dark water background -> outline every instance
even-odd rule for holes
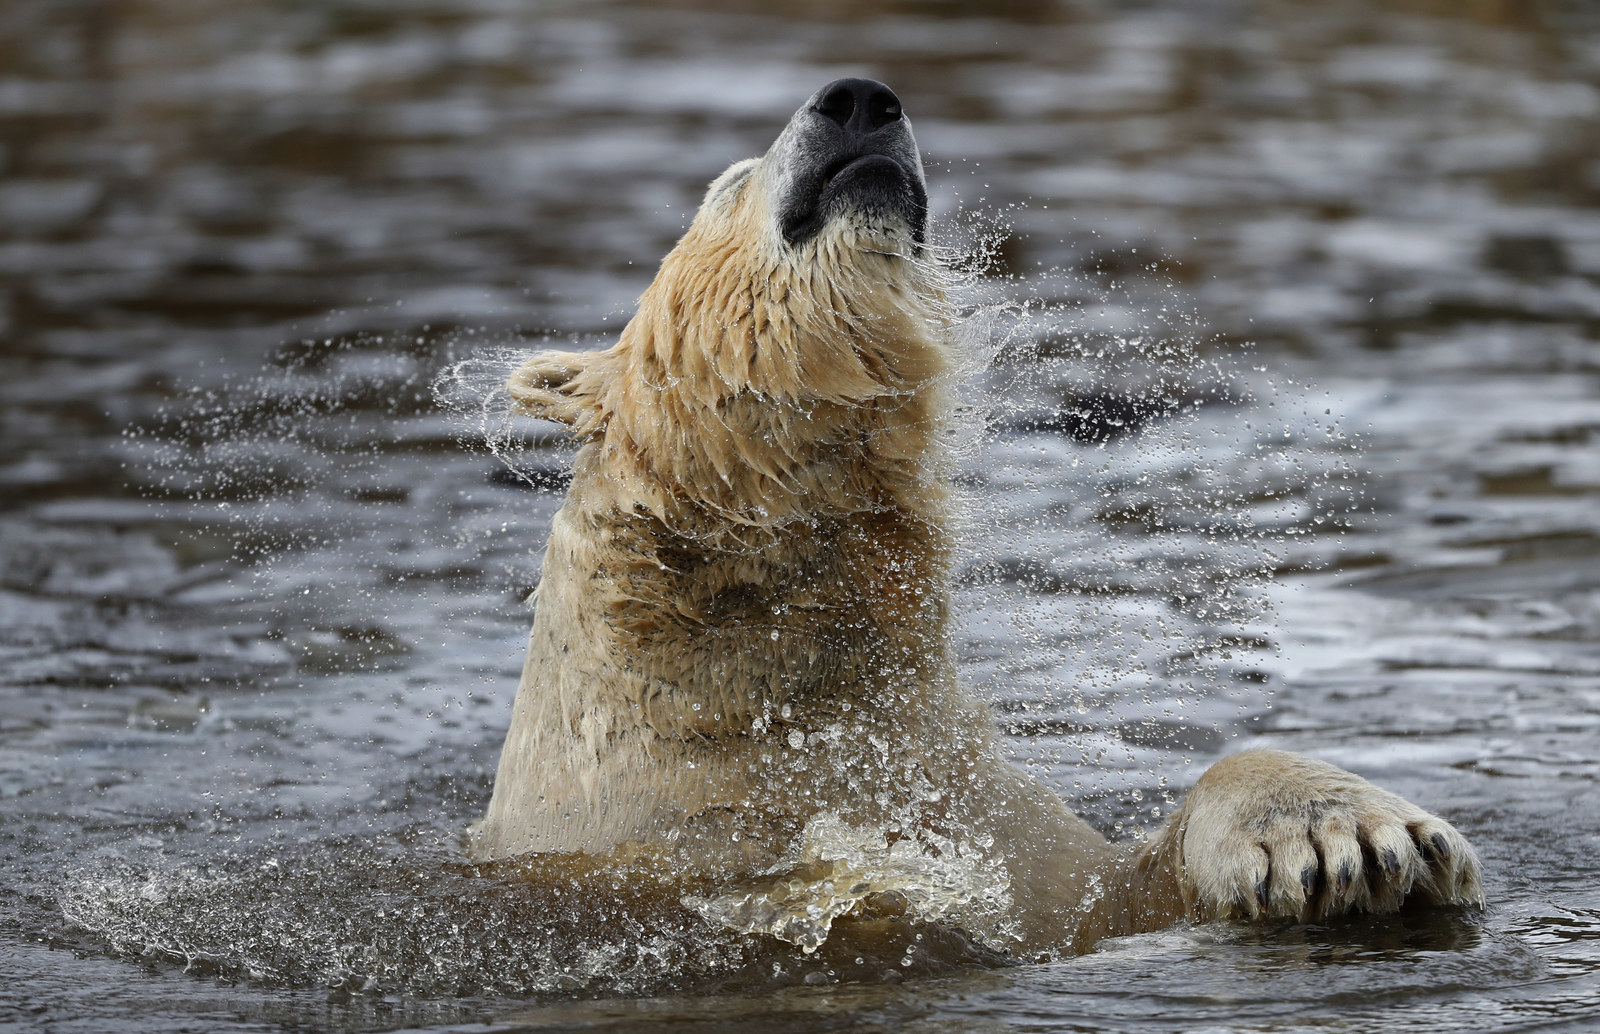
[[[723,1030],[1589,1030],[1600,1019],[1600,15],[1591,4],[1494,0],[1360,2],[579,4],[479,1],[15,0],[0,7],[0,1028],[28,1030],[520,1029]],[[471,413],[439,404],[434,387],[451,362],[553,337],[594,343],[615,332],[713,174],[763,147],[806,94],[846,73],[880,77],[901,93],[929,159],[933,204],[951,239],[994,242],[967,224],[1008,223],[974,299],[1026,299],[982,339],[963,480],[973,499],[958,605],[966,680],[993,698],[1016,751],[1113,835],[1133,835],[1220,754],[1250,743],[1304,750],[1358,771],[1457,822],[1484,855],[1491,910],[1314,927],[1182,929],[1110,943],[1083,959],[1008,968],[948,944],[904,978],[628,924],[633,887],[530,907],[512,879],[460,871],[454,836],[483,805],[514,688],[543,533],[559,498],[560,447],[520,428],[513,459],[543,487],[533,491],[484,450]],[[1160,419],[1138,400],[1161,368]],[[492,381],[483,361],[456,403]]]

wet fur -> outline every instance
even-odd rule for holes
[[[873,213],[846,214],[798,247],[778,234],[775,201],[807,158],[804,107],[766,157],[734,166],[712,186],[692,227],[667,257],[616,345],[596,353],[540,352],[510,378],[509,391],[524,414],[567,424],[584,443],[547,549],[527,659],[489,810],[471,835],[479,859],[548,851],[612,852],[629,843],[668,844],[695,872],[756,873],[788,856],[806,820],[824,811],[904,837],[930,831],[981,847],[1012,879],[1015,949],[1086,948],[1101,937],[1192,919],[1390,910],[1410,894],[1436,901],[1482,901],[1473,852],[1448,824],[1336,767],[1277,751],[1244,752],[1212,767],[1160,834],[1136,851],[1112,847],[1048,790],[1000,758],[986,711],[958,689],[948,630],[950,504],[942,436],[950,413],[951,318],[940,275],[908,227]]]

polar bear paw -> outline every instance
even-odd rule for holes
[[[1283,751],[1255,749],[1228,757],[1205,772],[1164,835],[1175,838],[1178,879],[1185,911],[1194,920],[1294,917],[1306,922],[1352,912],[1392,912],[1410,898],[1440,904],[1484,905],[1480,866],[1473,848],[1451,824],[1333,765]]]

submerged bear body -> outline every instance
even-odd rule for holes
[[[471,833],[475,856],[491,860],[531,852],[610,852],[633,843],[668,849],[683,864],[736,876],[765,871],[793,855],[802,829],[819,816],[982,853],[1010,887],[1006,948],[1084,947],[1102,935],[1159,926],[1181,915],[1311,915],[1394,906],[1413,891],[1438,902],[1481,899],[1472,850],[1449,825],[1331,766],[1279,752],[1249,752],[1215,766],[1162,834],[1135,852],[1113,848],[1052,794],[1000,757],[986,711],[958,687],[948,628],[951,507],[945,446],[954,362],[943,272],[926,247],[926,197],[916,145],[893,92],[868,80],[839,80],[803,105],[765,157],[737,164],[712,185],[691,228],[668,257],[617,344],[599,353],[539,353],[512,376],[510,391],[524,413],[565,423],[584,442],[545,556],[528,656],[488,812]]]

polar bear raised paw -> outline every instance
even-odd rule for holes
[[[1351,773],[1321,761],[1277,750],[1252,750],[1228,757],[1205,772],[1155,846],[1156,851],[1174,852],[1179,887],[1187,915],[1194,920],[1292,917],[1307,921],[1353,912],[1392,912],[1412,897],[1436,904],[1485,904],[1477,856],[1464,837],[1449,823]]]

